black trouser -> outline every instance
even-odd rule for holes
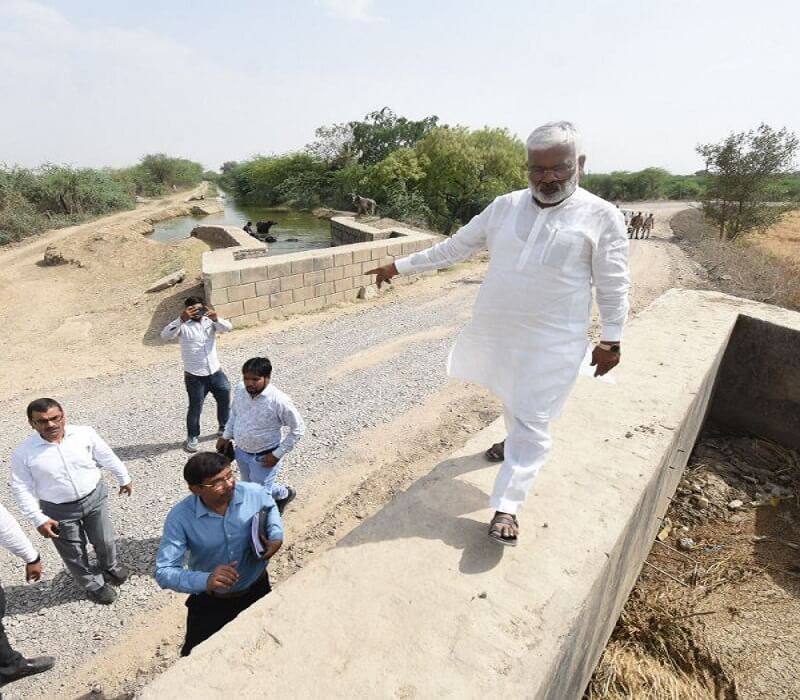
[[[206,593],[190,595],[185,604],[188,609],[185,640],[181,652],[181,656],[188,656],[193,648],[210,637],[231,621],[241,612],[271,591],[267,572],[240,596],[227,598],[213,596]]]
[[[12,648],[6,634],[2,621],[5,614],[6,606],[6,597],[1,584],[0,586],[0,672],[4,668],[15,667],[23,657]]]

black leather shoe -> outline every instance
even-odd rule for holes
[[[106,605],[113,603],[117,597],[116,591],[110,585],[103,585],[102,587],[96,590],[86,591],[87,597],[94,603]]]
[[[287,488],[287,497],[280,499],[275,499],[276,504],[278,508],[280,514],[283,514],[284,510],[288,505],[296,496],[296,490],[288,485]]]
[[[125,566],[119,565],[115,571],[107,570],[103,572],[104,579],[109,583],[115,586],[120,586],[129,578],[130,572]]]
[[[40,656],[27,659],[23,657],[17,664],[6,667],[0,667],[0,680],[5,684],[32,675],[47,671],[53,667],[55,662],[55,658],[51,656]]]

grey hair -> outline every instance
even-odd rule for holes
[[[555,122],[549,122],[538,127],[530,134],[526,142],[528,151],[535,150],[543,150],[554,146],[571,144],[574,145],[576,158],[586,154],[583,152],[579,132],[573,123],[568,121],[557,121]]]

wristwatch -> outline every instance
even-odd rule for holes
[[[620,343],[607,343],[601,342],[596,346],[601,350],[613,352],[619,354],[621,349]]]

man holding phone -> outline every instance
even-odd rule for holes
[[[109,584],[120,585],[128,578],[128,570],[118,562],[114,530],[108,510],[108,490],[100,470],[107,469],[114,475],[119,485],[119,494],[131,495],[132,483],[126,467],[92,427],[67,424],[62,406],[51,397],[33,400],[27,407],[28,421],[37,434],[30,437],[15,450],[11,459],[11,488],[20,510],[33,524],[42,536],[52,540],[67,569],[91,601],[100,604],[111,604],[118,596]],[[96,570],[89,566],[87,541],[94,547],[98,566]]]
[[[213,309],[206,306],[202,297],[190,296],[184,301],[184,309],[179,317],[165,326],[160,335],[165,340],[179,339],[184,369],[184,380],[189,402],[186,420],[187,432],[186,451],[197,452],[199,448],[200,420],[203,404],[208,393],[212,393],[217,405],[218,434],[221,435],[229,416],[230,396],[230,383],[222,369],[216,352],[216,333],[231,331],[232,324],[218,315]]]

